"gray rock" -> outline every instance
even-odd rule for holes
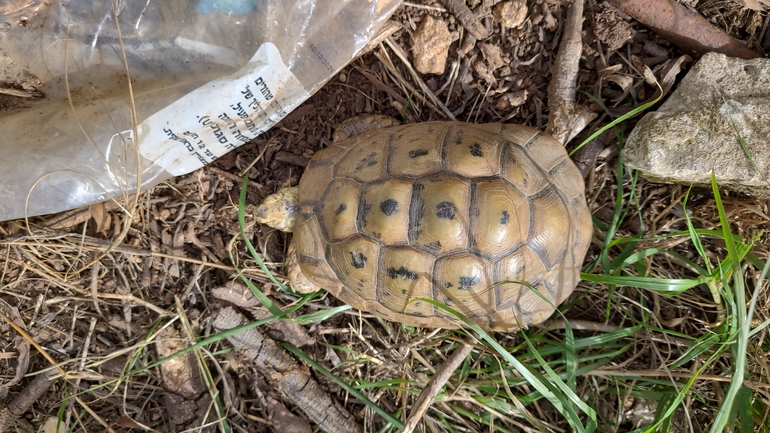
[[[745,60],[727,57],[720,54],[709,53],[703,56],[682,81],[679,87],[657,111],[645,115],[630,134],[622,154],[628,166],[641,171],[644,176],[652,180],[684,184],[709,185],[712,169],[720,185],[759,197],[770,197],[770,185],[767,180],[770,176],[770,59]],[[741,147],[731,119],[735,125],[759,171],[755,169]]]

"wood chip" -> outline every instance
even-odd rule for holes
[[[473,12],[469,9],[464,0],[442,0],[442,2],[445,6],[457,19],[462,25],[466,29],[478,40],[483,40],[490,36],[490,31],[486,28],[482,24]]]

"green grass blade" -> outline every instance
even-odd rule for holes
[[[324,321],[342,312],[352,309],[351,305],[342,305],[333,308],[322,310],[307,314],[298,316],[293,320],[302,325],[306,325],[318,322]]]
[[[399,429],[403,428],[401,422],[386,412],[366,397],[354,387],[341,379],[307,356],[303,351],[288,343],[281,343],[282,347],[289,351],[299,358],[303,360],[313,368],[344,389],[351,395],[356,398],[362,403],[381,416],[388,422]]]
[[[581,273],[581,279],[586,281],[645,289],[655,291],[664,295],[676,295],[700,284],[704,284],[713,279],[710,277],[701,277],[693,279],[669,279],[649,277],[623,276],[597,275]]]
[[[527,383],[531,386],[552,404],[559,412],[563,414],[572,428],[579,432],[588,432],[593,431],[583,426],[582,422],[574,407],[578,407],[589,416],[590,420],[589,426],[594,425],[596,421],[596,412],[579,397],[548,367],[546,362],[541,358],[541,366],[547,371],[548,379],[522,363],[482,329],[471,322],[459,312],[447,306],[426,298],[416,298],[411,302],[420,301],[429,303],[450,313],[479,335],[482,339],[501,356],[526,379]],[[534,350],[533,355],[538,358],[538,353]]]
[[[249,252],[262,270],[269,278],[272,282],[283,290],[288,291],[284,284],[277,280],[272,274],[256,251],[245,232],[245,221],[246,193],[248,182],[248,171],[244,176],[241,187],[239,196],[238,219],[241,236],[246,245]],[[263,292],[254,286],[238,269],[238,273],[241,278],[269,311],[274,315],[280,315],[281,311]]]
[[[596,138],[606,131],[627,120],[643,112],[654,105],[661,100],[662,94],[662,89],[658,86],[661,91],[661,95],[655,99],[639,106],[613,120],[613,121],[598,130],[592,134],[582,142],[568,154],[571,156],[590,141]],[[604,102],[592,95],[585,93],[587,95],[601,106],[604,107]]]
[[[689,196],[692,189],[692,183],[684,197],[682,205],[683,212],[691,240],[696,250],[701,257],[703,259],[707,269],[707,274],[711,274],[710,262],[700,238],[696,233],[695,228],[689,215],[686,207]]]
[[[759,173],[762,178],[766,184],[770,185],[770,182],[763,171],[760,170],[750,152],[746,144],[736,126],[734,120],[731,115],[730,120],[731,127],[732,126],[739,144],[744,154],[756,172]]]
[[[728,252],[728,257],[731,261],[735,301],[734,308],[736,327],[733,331],[738,334],[734,349],[734,374],[721,406],[709,431],[715,433],[721,432],[727,427],[732,410],[744,381],[748,343],[748,338],[750,326],[747,322],[744,281],[738,251],[730,229],[730,225],[723,205],[715,176],[712,171],[711,178],[712,190],[714,194],[715,203],[719,216],[725,242]]]
[[[654,433],[662,423],[673,415],[679,405],[689,393],[691,388],[699,377],[723,351],[724,346],[721,346],[721,349],[712,354],[700,367],[687,382],[683,388],[678,393],[675,399],[669,404],[661,417],[654,423],[641,429],[634,430],[632,433],[640,432],[649,433]],[[670,386],[671,382],[665,383]]]

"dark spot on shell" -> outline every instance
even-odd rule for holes
[[[404,295],[408,294],[407,293],[407,290],[406,289],[402,289],[401,293]]]
[[[392,267],[387,269],[387,273],[390,278],[393,279],[400,277],[405,280],[407,279],[411,280],[415,280],[418,276],[416,272],[409,270],[406,267],[402,266],[398,269]]]
[[[354,268],[358,269],[362,269],[365,265],[366,264],[367,258],[363,253],[360,253],[350,252],[351,258],[351,264]]]
[[[500,221],[500,224],[503,225],[507,225],[509,221],[509,216],[510,218],[508,211],[504,210],[502,212],[502,217]]]
[[[369,167],[374,165],[377,164],[377,157],[378,153],[376,152],[372,152],[366,157],[360,160],[355,169],[356,172],[360,170],[365,166]]]
[[[484,155],[482,150],[479,144],[475,143],[471,146],[469,146],[471,155],[477,157],[483,157]]]
[[[397,213],[399,210],[399,206],[398,202],[394,199],[388,199],[380,203],[380,209],[386,216],[390,216]]]
[[[463,290],[466,291],[470,290],[471,287],[479,283],[480,279],[478,276],[467,277],[462,275],[459,279],[459,290]]]
[[[338,208],[337,208],[335,212],[335,216],[337,216],[341,214],[342,212],[346,210],[346,205],[344,204],[340,204]]]
[[[453,284],[451,282],[447,282],[446,284],[445,282],[445,288],[449,288],[453,287]]]
[[[436,207],[437,211],[436,216],[440,218],[445,219],[453,220],[456,214],[457,210],[456,206],[451,202],[445,201],[440,203]]]
[[[456,145],[462,144],[463,140],[462,134],[459,131],[455,136],[453,140],[453,143]]]
[[[437,251],[441,249],[442,247],[440,241],[436,240],[436,241],[426,244],[425,247],[432,250]]]
[[[408,156],[411,158],[414,158],[422,156],[428,155],[429,153],[427,149],[415,149],[408,152]]]

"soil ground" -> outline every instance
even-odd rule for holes
[[[331,143],[335,126],[354,115],[383,113],[408,123],[446,119],[446,115],[403,86],[420,87],[387,43],[353,62],[272,130],[200,171],[168,181],[143,194],[123,246],[102,257],[101,253],[121,231],[124,215],[108,205],[30,220],[31,235],[21,221],[0,222],[1,240],[0,309],[6,317],[0,323],[0,378],[7,383],[23,365],[23,354],[31,356],[26,372],[38,372],[58,363],[71,377],[43,390],[15,422],[3,424],[11,431],[36,431],[58,413],[80,431],[180,431],[185,428],[222,429],[219,423],[205,427],[201,414],[212,410],[212,389],[226,410],[232,430],[254,432],[310,430],[316,426],[262,373],[240,359],[225,340],[206,347],[199,358],[178,357],[180,364],[140,369],[186,346],[191,338],[213,335],[212,317],[234,301],[215,294],[237,283],[236,265],[279,306],[292,306],[298,299],[282,292],[263,275],[239,238],[238,199],[243,173],[250,166],[246,211],[283,186],[296,185],[310,156]],[[401,27],[390,40],[413,60],[413,35],[428,15],[446,24],[452,41],[444,73],[419,75],[458,120],[477,123],[508,122],[544,128],[548,118],[547,91],[568,5],[556,0],[531,0],[522,26],[504,30],[490,13],[480,21],[494,31],[485,41],[468,43],[467,32],[441,2],[407,3],[392,17]],[[265,327],[267,336],[301,346],[306,355],[348,382],[381,384],[361,391],[391,415],[407,409],[458,338],[452,331],[411,330],[355,311],[345,311],[322,321],[298,328]],[[632,67],[640,62],[653,68],[686,53],[604,2],[587,2],[585,12],[578,102],[592,108],[600,117],[571,143],[577,143],[609,121],[607,116],[628,112],[655,92]],[[576,323],[577,336],[588,337],[607,330],[592,329],[590,324],[620,328],[647,310],[624,311],[608,299],[610,295],[653,308],[661,328],[692,338],[704,337],[721,317],[706,286],[673,298],[627,288],[609,288],[582,282],[563,314]],[[633,187],[641,212],[622,215],[617,237],[641,236],[697,262],[697,254],[689,245],[655,237],[686,229],[683,207],[684,187],[652,183],[640,178]],[[611,224],[619,195],[626,204],[632,187],[627,173],[618,195],[617,169],[618,142],[615,133],[604,133],[577,158],[586,179],[586,195],[597,224]],[[492,428],[482,420],[491,413],[468,397],[481,391],[454,381],[454,391],[420,429],[487,431]],[[733,3],[711,1],[694,5],[718,27],[760,49],[767,16]],[[652,332],[628,337],[625,342],[634,347],[608,362],[632,371],[657,371],[686,349],[673,340],[662,341]],[[644,416],[656,410],[643,394],[629,392],[596,406],[604,422],[599,431],[627,431],[645,424]],[[747,238],[762,232],[769,223],[767,203],[725,192],[725,204],[734,232]],[[272,272],[283,280],[288,235],[246,220],[246,233]],[[718,379],[697,383],[698,396],[685,402],[689,424],[680,415],[674,423],[694,431],[706,430],[723,390]],[[309,369],[324,390],[369,431],[378,431],[385,424],[378,416],[323,375]],[[719,221],[711,191],[695,190],[689,194],[686,210],[700,228],[715,228]],[[683,261],[672,256],[650,263],[651,274],[664,278],[688,278],[693,274]],[[539,402],[530,411],[554,432],[570,429],[552,405]],[[602,395],[617,382],[591,375],[581,378],[580,392]],[[0,408],[30,390],[31,376],[0,390]],[[329,295],[309,301],[296,315],[322,311],[342,304]],[[724,241],[705,239],[704,248],[713,260],[726,256]],[[514,415],[497,419],[497,427],[526,432]],[[524,344],[519,333],[494,336],[506,348]],[[628,82],[600,80],[609,67]],[[38,347],[20,342],[17,326],[23,327]],[[498,1],[468,0],[467,5],[477,11]],[[762,236],[756,246],[756,255],[765,259],[768,241]],[[600,254],[600,238],[585,260],[590,263]],[[598,95],[608,106],[606,111],[585,95]],[[206,386],[200,372],[210,373],[214,385]],[[546,335],[549,330],[535,327],[530,335]],[[164,321],[182,310],[184,320]],[[382,381],[410,379],[387,387]],[[115,381],[130,370],[135,375]],[[250,319],[262,314],[250,309]],[[443,412],[449,421],[436,421]],[[635,118],[624,126],[629,132]]]

